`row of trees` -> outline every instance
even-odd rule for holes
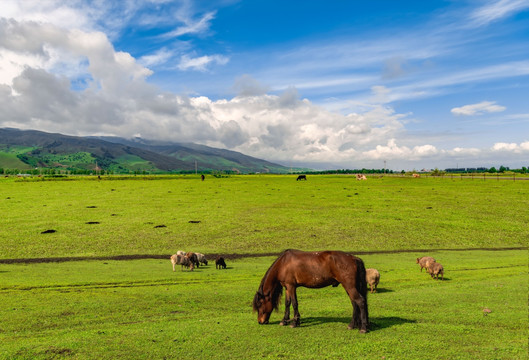
[[[5,175],[11,175],[26,174],[35,176],[42,175],[101,175],[124,174],[144,175],[152,173],[144,170],[140,170],[132,171],[124,169],[118,169],[118,171],[85,169],[69,168],[64,169],[50,168],[38,168],[27,170],[4,168],[0,168],[0,174]],[[529,173],[528,167],[523,167],[519,169],[511,169],[502,165],[497,170],[494,166],[490,168],[454,169],[439,170],[437,168],[430,172],[433,176],[440,176],[449,173],[491,173],[495,174],[500,173],[508,173],[506,172],[525,174]],[[403,169],[401,172],[385,169],[369,169],[364,168],[360,169],[343,169],[315,171],[307,171],[306,174],[397,174],[413,173],[418,171],[407,172]],[[220,173],[230,175],[236,173],[230,170],[221,172],[209,170],[201,171],[201,173],[216,175]],[[186,170],[180,171],[169,171],[165,173],[189,174],[194,173],[196,171]]]

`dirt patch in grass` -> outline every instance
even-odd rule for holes
[[[155,254],[133,254],[129,255],[101,256],[71,257],[32,258],[0,259],[0,264],[33,263],[48,263],[57,262],[80,261],[89,261],[100,260],[104,261],[119,260],[159,259],[169,259],[172,254],[165,254],[161,255]],[[386,254],[409,253],[416,253],[420,252],[424,253],[442,251],[471,251],[469,250],[494,251],[527,250],[527,247],[511,247],[507,248],[467,248],[449,249],[445,248],[433,249],[415,249],[395,250],[373,251],[366,251],[354,252],[354,254],[359,256],[363,255]],[[272,252],[268,253],[240,253],[226,254],[208,253],[206,258],[214,259],[218,256],[222,256],[226,259],[230,260],[255,257],[266,257],[279,256],[280,252]]]

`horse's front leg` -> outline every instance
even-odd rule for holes
[[[296,327],[300,325],[300,314],[298,310],[298,303],[296,289],[294,286],[292,289],[291,299],[292,305],[294,312],[294,316],[290,325],[292,328]]]
[[[281,326],[287,325],[289,321],[290,317],[290,310],[291,300],[291,296],[290,292],[288,288],[286,288],[285,305],[285,311],[284,316],[281,322],[280,323]]]

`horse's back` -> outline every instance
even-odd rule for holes
[[[283,282],[288,283],[293,283],[297,286],[301,286],[313,288],[319,288],[332,285],[336,286],[340,283],[345,283],[355,282],[358,267],[357,262],[358,258],[340,251],[329,251],[307,252],[296,250],[287,250],[282,254],[278,260],[278,273]],[[363,275],[365,278],[365,269]]]

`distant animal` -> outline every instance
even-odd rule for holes
[[[415,174],[411,175],[414,177],[412,178],[419,178],[420,176],[420,174],[413,173]]]
[[[201,180],[204,181],[205,179],[205,177],[202,173],[201,178]]]
[[[286,291],[285,312],[280,325],[290,323],[292,328],[300,325],[300,316],[296,291],[297,287],[301,286],[309,288],[322,288],[331,285],[335,287],[342,284],[350,298],[353,308],[353,317],[347,329],[359,328],[361,333],[368,332],[368,316],[366,270],[363,262],[360,258],[338,251],[307,252],[289,249],[283,252],[272,264],[263,277],[253,300],[253,309],[258,312],[257,320],[259,324],[268,324],[272,311],[278,307],[280,297],[285,286]],[[290,304],[294,311],[294,317],[290,321]]]
[[[189,261],[193,264],[194,268],[195,266],[198,268],[200,264],[197,257],[196,253],[192,252],[187,252],[185,256],[185,257],[189,259]]]
[[[366,281],[370,288],[370,292],[372,293],[376,292],[376,289],[378,284],[380,280],[380,274],[378,270],[373,268],[369,268],[367,269],[366,270]]]
[[[437,262],[435,262],[429,265],[431,266],[427,269],[432,278],[438,280],[438,276],[441,275],[441,278],[443,281],[444,277],[444,270],[443,266],[439,263]]]
[[[305,180],[306,182],[307,178],[306,175],[299,175],[296,180],[297,181],[301,180]]]
[[[416,263],[420,265],[421,269],[421,273],[423,268],[427,268],[427,272],[430,265],[430,264],[435,263],[436,260],[432,257],[426,256],[424,257],[418,258],[416,259]]]
[[[176,254],[175,254],[170,257],[173,269],[173,273],[175,270],[175,265],[181,265],[181,269],[182,271],[184,266],[190,268],[190,266],[193,271],[192,264],[189,259],[182,255]]]
[[[226,263],[223,257],[219,256],[216,259],[215,263],[216,265],[216,269],[226,269]]]
[[[200,253],[195,253],[197,257],[198,262],[205,265],[208,265],[208,262],[204,254]]]
[[[367,180],[367,177],[365,175],[361,174],[356,174],[356,179],[359,180]]]

